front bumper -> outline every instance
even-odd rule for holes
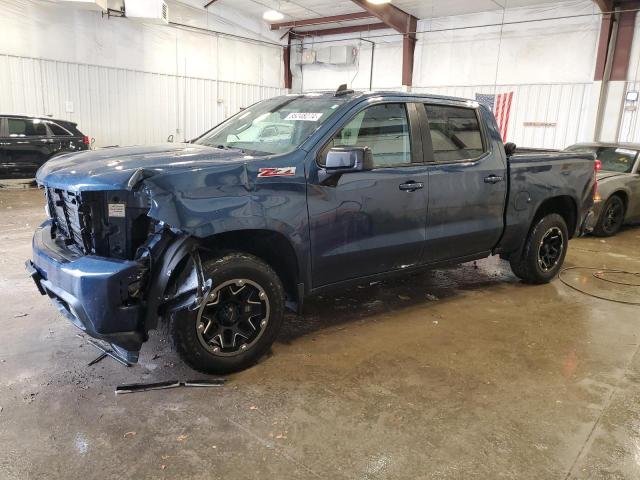
[[[33,260],[27,262],[27,269],[42,294],[47,294],[62,314],[76,326],[94,338],[101,339],[130,352],[138,352],[146,336],[141,330],[144,310],[142,304],[129,296],[128,286],[139,279],[142,267],[137,262],[87,255],[79,255],[70,250],[61,242],[51,238],[51,221],[47,221],[36,230],[33,237]]]

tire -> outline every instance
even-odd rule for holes
[[[566,255],[569,237],[566,223],[563,217],[557,214],[550,214],[536,221],[528,235],[521,256],[517,258],[511,257],[510,262],[512,272],[525,283],[536,284],[548,283],[555,277],[562,266]]]
[[[285,305],[285,295],[281,281],[271,267],[256,257],[245,253],[233,252],[203,262],[204,278],[213,280],[209,301],[196,311],[185,310],[175,313],[171,319],[171,334],[178,353],[185,362],[198,371],[215,374],[224,374],[242,370],[256,363],[267,351],[275,340],[283,321]]]
[[[595,236],[608,237],[617,234],[621,228],[624,222],[625,208],[623,200],[617,195],[612,195],[607,201],[601,213],[593,232]]]

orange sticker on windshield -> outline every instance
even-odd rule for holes
[[[296,171],[296,167],[284,167],[282,168],[261,168],[257,171],[259,172],[257,176],[258,178],[273,177],[290,176],[294,176]]]

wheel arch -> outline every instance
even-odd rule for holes
[[[266,229],[246,229],[219,233],[199,240],[199,244],[204,251],[210,254],[223,251],[239,251],[253,255],[265,262],[274,270],[282,282],[287,296],[292,301],[301,304],[303,292],[300,285],[303,283],[299,260],[292,242],[282,233],[274,230]]]
[[[609,195],[606,201],[615,196],[616,196],[620,197],[623,203],[625,210],[625,215],[627,211],[629,203],[629,193],[626,191],[622,189],[617,189]]]
[[[578,218],[578,210],[577,203],[574,198],[568,195],[561,195],[546,199],[539,205],[533,217],[529,230],[530,233],[531,230],[539,220],[550,214],[559,214],[565,221],[570,238],[574,237],[577,226]]]

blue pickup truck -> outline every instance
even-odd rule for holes
[[[529,284],[549,282],[562,266],[570,238],[582,234],[593,199],[595,175],[593,154],[581,152],[517,154],[514,144],[503,144],[492,112],[475,102],[462,99],[392,92],[355,92],[341,88],[337,92],[280,96],[254,104],[189,143],[109,149],[68,154],[47,162],[38,172],[37,181],[44,190],[49,217],[33,236],[33,257],[26,266],[41,293],[48,295],[64,316],[88,334],[111,344],[122,357],[134,362],[150,331],[166,320],[183,359],[200,371],[222,373],[247,368],[265,352],[276,338],[287,308],[301,312],[305,296],[389,275],[469,261],[497,254],[510,262],[514,274]]]

